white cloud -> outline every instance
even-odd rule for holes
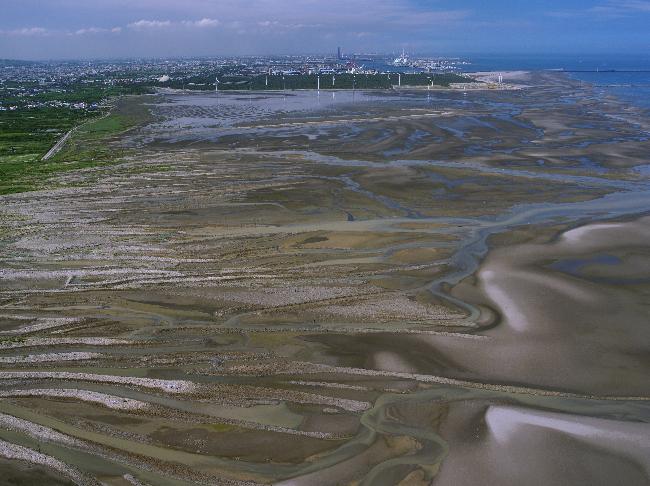
[[[646,12],[650,12],[650,1],[638,0],[628,0],[630,1],[618,2],[609,2],[613,5],[617,5],[621,7],[629,10]]]
[[[121,32],[122,28],[120,27],[109,28],[91,27],[83,28],[77,30],[72,34],[77,35],[102,34],[105,33],[117,33]]]
[[[128,25],[129,28],[138,29],[153,29],[170,27],[173,24],[168,20],[163,21],[157,20],[143,20],[145,19],[130,23]]]
[[[650,13],[650,0],[637,0],[617,1],[611,0],[583,10],[560,10],[547,12],[547,16],[563,19],[580,18],[589,18],[605,20],[612,19],[623,18],[641,14]]]
[[[174,22],[167,20],[149,20],[143,19],[128,24],[127,27],[133,29],[139,30],[168,28],[180,26],[194,28],[213,28],[220,25],[220,21],[213,18],[204,17],[199,20],[185,20]]]
[[[206,28],[210,28],[218,26],[220,24],[219,20],[210,18],[203,18],[196,21],[190,21],[188,20],[182,21],[182,24],[189,27]]]
[[[322,24],[289,23],[283,23],[275,21],[266,20],[257,22],[257,26],[261,27],[270,31],[279,32],[291,30],[304,29],[316,29],[322,27]]]
[[[116,34],[121,32],[123,28],[119,27],[108,28],[96,27],[85,27],[73,31],[61,30],[52,30],[40,27],[27,27],[10,30],[0,30],[0,35],[36,37],[53,36],[78,36],[98,34],[112,33]]]
[[[44,28],[38,27],[31,27],[27,28],[23,28],[6,31],[0,31],[0,33],[7,35],[24,36],[43,36],[51,34],[51,31]]]
[[[85,28],[79,29],[73,33],[76,35],[94,34],[99,33],[105,32],[108,30],[107,29],[92,27],[88,27],[90,28]]]
[[[130,27],[140,28],[180,26],[191,27],[220,27],[236,29],[242,27],[252,31],[256,27],[287,29],[306,27],[327,29],[332,32],[352,32],[356,31],[381,32],[386,30],[419,29],[425,32],[432,28],[438,29],[457,25],[471,16],[472,12],[463,7],[445,9],[438,6],[415,0],[330,0],[323,2],[312,0],[231,0],[186,0],[182,2],[175,0],[94,0],[94,2],[109,4],[128,3],[130,8],[155,11],[157,15],[177,21],[143,20],[131,23]],[[66,0],[72,2],[82,0]],[[194,18],[202,20],[189,20]]]

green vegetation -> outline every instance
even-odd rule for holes
[[[399,84],[398,74],[378,74],[374,75],[368,74],[341,74],[337,75],[320,75],[320,89],[389,89]],[[275,75],[268,77],[268,87],[266,76],[259,76],[250,81],[251,89],[316,89],[318,84],[317,75],[297,75],[289,76]],[[426,86],[432,84],[436,86],[448,86],[452,83],[467,82],[468,79],[456,74],[401,74],[401,86]],[[225,88],[233,85],[222,84],[219,88]]]
[[[4,81],[0,87],[0,102],[5,105],[17,104],[22,106],[26,103],[43,103],[50,102],[98,104],[107,99],[128,94],[145,94],[150,92],[150,88],[140,84],[110,86],[112,85],[98,84],[73,83],[63,86],[45,88],[36,82],[28,82]],[[19,90],[31,89],[30,96],[21,96],[17,94]]]
[[[4,194],[24,191],[34,187],[34,175],[43,168],[36,166],[41,158],[56,142],[61,136],[89,115],[79,110],[49,107],[35,110],[20,110],[9,112],[4,112],[0,121],[0,194]]]
[[[0,194],[16,193],[39,188],[54,173],[79,169],[108,163],[122,155],[121,151],[113,149],[105,142],[111,137],[143,121],[148,115],[148,110],[140,103],[134,102],[132,98],[122,98],[111,108],[107,106],[95,109],[76,109],[69,107],[47,106],[29,109],[21,108],[14,111],[5,111],[0,118]],[[51,98],[58,94],[57,101],[95,103],[115,94],[126,94],[127,90],[87,88],[76,91],[68,90],[64,93],[48,93],[37,96],[41,101],[45,98]],[[56,143],[63,135],[78,126],[59,153],[45,161],[40,160]],[[9,104],[4,97],[3,104]]]
[[[260,75],[258,76],[220,76],[219,90],[275,90],[316,89],[318,85],[318,75]],[[397,73],[391,74],[352,74],[320,75],[320,89],[389,89],[399,84],[399,78]],[[422,73],[418,74],[401,74],[401,86],[425,86],[430,85],[446,87],[453,83],[460,83],[473,81],[470,78],[453,73]],[[162,86],[179,89],[210,90],[214,89],[215,76],[210,77],[199,77],[184,81],[171,81],[159,84]]]
[[[125,97],[118,99],[110,112],[101,117],[92,119],[77,128],[73,134],[65,144],[59,153],[47,160],[39,163],[41,174],[50,176],[53,172],[69,171],[113,163],[125,155],[125,149],[117,147],[110,143],[117,135],[146,121],[150,115],[143,99],[138,97]]]
[[[75,134],[77,139],[82,139],[86,142],[90,140],[101,139],[126,130],[137,124],[144,114],[125,113],[124,108],[125,102],[122,106],[118,106],[114,111],[106,115],[89,121],[79,127]]]

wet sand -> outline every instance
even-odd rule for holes
[[[114,165],[61,175],[50,190],[1,197],[0,215],[0,469],[20,479],[65,484],[435,484],[646,484],[649,476],[647,430],[650,413],[647,307],[650,269],[647,177],[648,123],[643,113],[556,74],[515,73],[510,81],[525,84],[523,90],[487,92],[328,92],[195,94],[164,92],[147,99],[154,121],[106,142],[129,153]]]

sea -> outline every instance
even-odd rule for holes
[[[590,84],[608,94],[616,96],[628,102],[644,109],[650,110],[650,53],[646,55],[630,55],[626,54],[616,55],[600,55],[596,54],[586,55],[537,55],[533,54],[501,55],[476,55],[460,56],[461,59],[470,62],[462,67],[464,72],[492,71],[535,70],[546,70],[561,71],[573,78]],[[376,65],[377,69],[394,70],[400,69],[387,64],[383,66]]]
[[[466,71],[533,70],[547,70],[562,71],[572,78],[588,83],[608,94],[616,96],[634,105],[650,110],[650,55],[599,55],[531,55],[483,56],[467,57],[471,64],[466,67]]]

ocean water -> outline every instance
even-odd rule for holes
[[[650,70],[650,55],[609,55],[605,56],[595,55],[539,55],[532,54],[528,55],[469,55],[465,58],[472,63],[466,68],[471,71],[492,70],[559,70],[582,71],[605,71],[609,70],[628,71]]]
[[[650,55],[585,55],[581,56],[573,55],[530,55],[482,56],[467,56],[471,63],[465,70],[470,71],[529,70],[552,70],[563,71],[573,78],[591,84],[605,94],[614,95],[627,102],[646,109],[650,109]]]
[[[604,93],[613,95],[627,102],[650,111],[650,72],[576,72],[568,74],[572,77],[592,85]]]
[[[489,71],[538,70],[550,70],[566,72],[568,76],[591,84],[606,94],[613,95],[642,108],[650,110],[650,55],[543,55],[520,55],[468,55],[459,57],[471,63],[462,67],[465,72]],[[400,71],[404,68],[395,67],[383,61],[371,63],[364,63],[365,66],[385,71]]]

